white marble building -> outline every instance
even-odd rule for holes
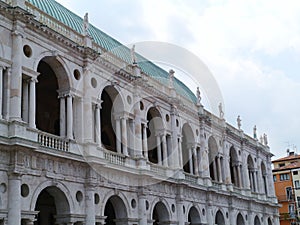
[[[279,225],[277,201],[274,192],[271,167],[271,155],[269,147],[228,124],[225,120],[206,111],[197,98],[187,87],[173,76],[173,72],[167,73],[150,62],[139,62],[141,56],[136,54],[88,23],[87,15],[83,20],[52,0],[0,0],[0,7],[0,171],[0,225],[34,224],[39,225],[70,224],[146,225],[155,224],[186,225],[213,224],[224,225]]]

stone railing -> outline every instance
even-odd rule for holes
[[[185,180],[189,182],[190,183],[192,183],[196,184],[197,182],[197,176],[187,173],[184,173],[185,177]]]
[[[41,146],[53,149],[55,150],[64,151],[68,152],[69,150],[69,141],[64,138],[59,137],[48,133],[40,132],[38,134],[38,144],[39,142]]]
[[[162,167],[162,166],[151,163],[149,163],[150,167],[150,170],[155,173],[163,176],[166,176],[166,168]]]
[[[113,152],[104,150],[104,158],[108,161],[113,164],[120,165],[124,166],[125,164],[125,156],[123,155],[118,154]]]

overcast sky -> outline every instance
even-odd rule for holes
[[[160,41],[175,44],[196,54],[208,67],[217,81],[223,95],[225,108],[225,119],[236,127],[236,119],[239,114],[242,120],[242,128],[246,134],[252,135],[253,125],[257,126],[258,135],[267,133],[271,150],[275,155],[272,159],[285,156],[287,148],[300,147],[300,118],[299,114],[300,104],[300,1],[290,0],[242,0],[147,0],[90,0],[86,1],[58,0],[63,5],[82,17],[88,11],[90,23],[126,45],[137,42],[148,41]]]

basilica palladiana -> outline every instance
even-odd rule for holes
[[[165,71],[139,54],[134,48],[126,47],[88,22],[88,15],[78,16],[53,0],[0,0],[0,195],[0,225],[189,225],[279,225],[278,206],[274,191],[271,167],[271,154],[266,137],[261,140],[254,135],[248,135],[242,130],[240,117],[236,126],[227,123],[220,104],[220,114],[215,115],[206,109],[201,100],[200,90],[191,90],[177,78],[173,70]]]

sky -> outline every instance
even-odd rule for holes
[[[125,45],[145,41],[167,42],[184,48],[196,55],[209,69],[217,82],[223,96],[225,117],[226,121],[235,126],[238,114],[242,120],[242,128],[246,134],[252,135],[254,125],[257,126],[258,137],[266,132],[271,151],[274,155],[273,159],[285,156],[287,148],[294,150],[300,149],[300,100],[300,1],[292,0],[242,0],[138,0],[91,0],[87,1],[57,0],[63,5],[82,17],[88,11],[90,23],[116,39]],[[186,83],[190,88],[194,85]]]

